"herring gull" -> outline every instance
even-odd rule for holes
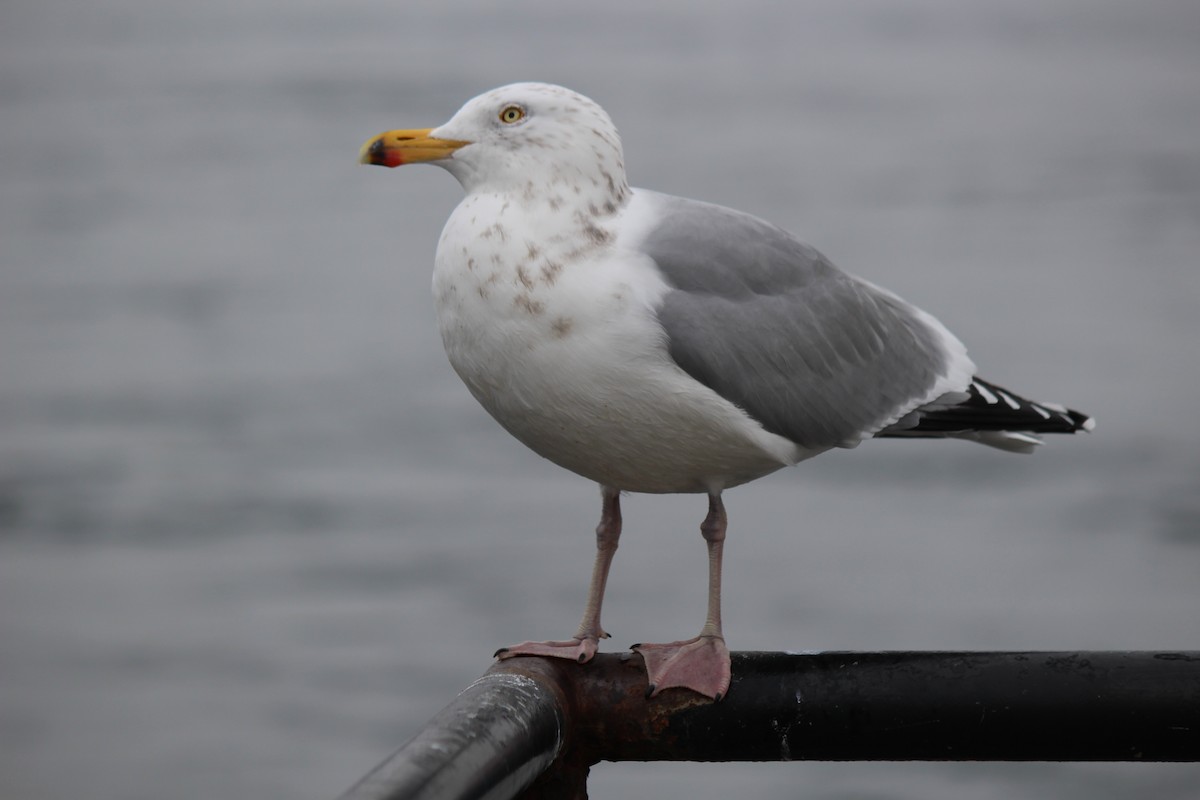
[[[842,272],[818,251],[776,226],[739,211],[628,186],[618,131],[600,105],[561,86],[524,82],[492,90],[467,102],[447,123],[434,129],[387,131],[362,145],[360,162],[391,167],[418,162],[436,163],[457,178],[467,194],[445,224],[434,259],[433,290],[442,339],[451,364],[479,403],[510,433],[538,454],[600,485],[602,501],[595,562],[581,627],[569,641],[524,642],[498,651],[500,659],[530,654],[589,661],[606,635],[599,621],[605,586],[621,530],[620,493],[706,493],[709,509],[700,529],[709,551],[707,616],[699,636],[679,642],[634,645],[647,665],[650,695],[677,686],[720,700],[732,679],[720,616],[721,564],[727,521],[721,492],[835,448],[852,448],[866,438],[963,438],[1012,452],[1031,452],[1043,433],[1072,433],[1093,427],[1088,416],[1055,404],[1033,402],[978,378],[964,347],[937,319],[882,288]]]

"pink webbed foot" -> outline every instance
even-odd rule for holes
[[[565,641],[527,642],[499,649],[494,655],[501,660],[521,656],[538,656],[567,659],[581,664],[590,661],[596,654],[599,640],[610,638],[600,625],[601,606],[608,573],[618,542],[621,529],[621,519],[618,490],[603,487],[603,508],[601,521],[596,530],[597,549],[592,578],[582,621],[573,638]]]
[[[647,696],[652,697],[667,688],[682,687],[718,701],[728,692],[731,679],[730,655],[722,636],[702,635],[689,640],[663,644],[633,644],[632,649],[642,654],[647,670],[649,682]]]
[[[497,650],[494,656],[500,660],[521,656],[536,656],[560,658],[574,661],[581,664],[590,661],[598,650],[598,638],[589,636],[563,641],[525,642]]]

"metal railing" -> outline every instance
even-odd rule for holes
[[[974,760],[1017,761],[1200,761],[1200,652],[916,652],[734,653],[731,692],[717,704],[682,690],[669,690],[652,699],[645,698],[646,678],[639,655],[603,653],[584,666],[556,659],[518,658],[496,663],[404,746],[342,796],[342,800],[521,800],[583,798],[589,766],[601,761]]]

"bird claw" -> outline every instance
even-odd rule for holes
[[[591,636],[563,641],[525,642],[508,647],[501,647],[493,656],[500,660],[521,656],[533,656],[561,658],[583,664],[591,660],[597,652],[598,646],[597,639]]]
[[[731,680],[730,656],[723,639],[719,636],[705,635],[688,640],[663,644],[637,644],[630,648],[642,654],[646,666],[649,682],[646,697],[653,697],[665,689],[677,687],[688,689],[711,699],[718,701],[727,694]]]

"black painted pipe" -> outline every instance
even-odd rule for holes
[[[1200,652],[1040,652],[734,653],[731,692],[716,704],[683,690],[669,690],[647,701],[645,673],[639,655],[602,653],[586,666],[555,659],[517,658],[497,663],[405,746],[343,796],[343,800],[456,800],[582,797],[588,766],[600,761],[643,760],[748,761],[821,760],[1200,761]]]
[[[662,759],[716,761],[799,760],[1170,761],[1200,761],[1200,652],[1016,652],[1004,653],[937,652],[831,653],[815,654],[741,653],[734,656],[734,681],[726,701],[678,710],[655,735],[608,737],[597,743],[605,760]]]
[[[548,769],[562,748],[564,725],[562,696],[548,683],[517,674],[489,672],[462,692],[412,739],[344,794],[341,800],[509,800],[520,793]]]

